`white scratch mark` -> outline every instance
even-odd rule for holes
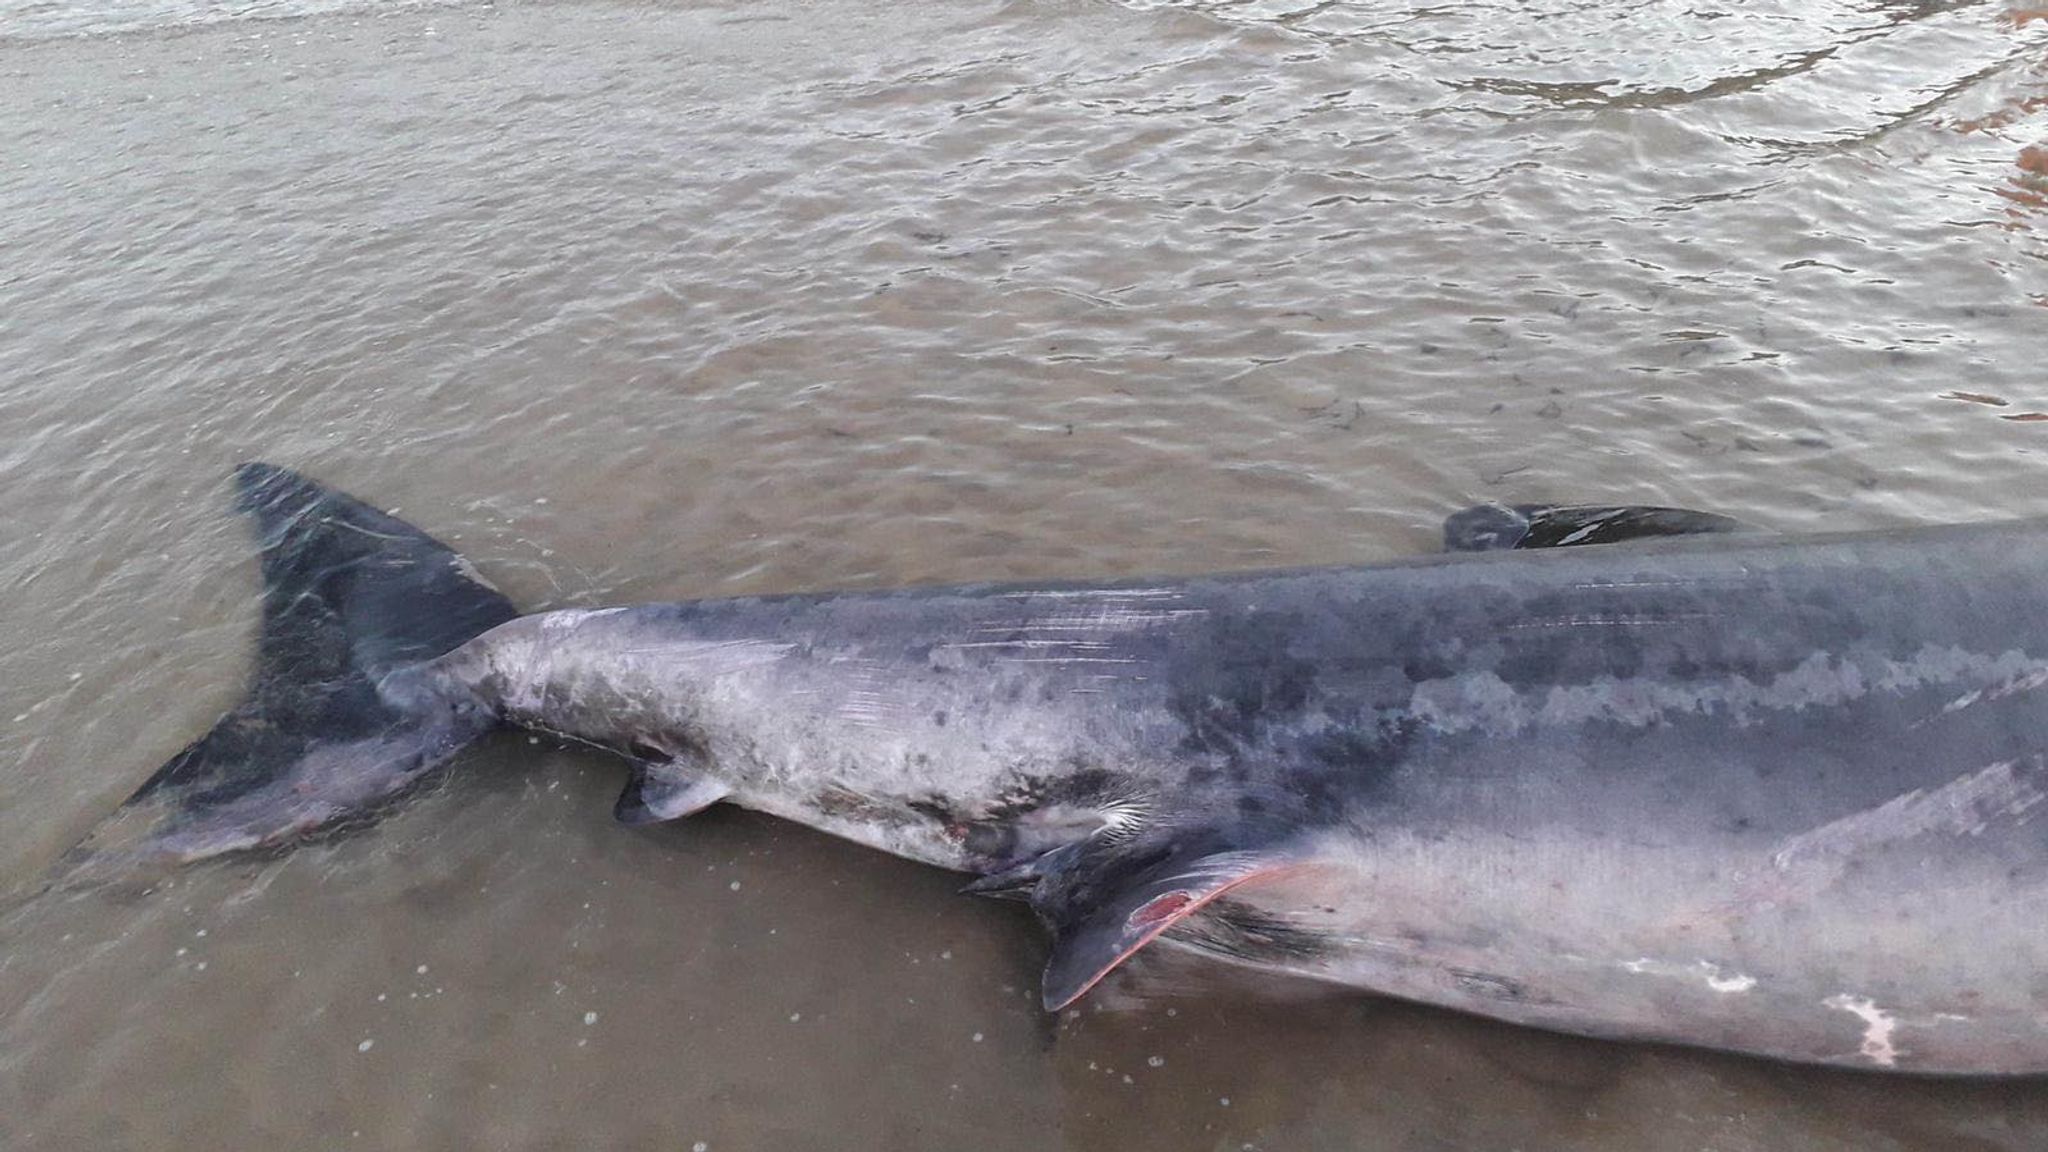
[[[838,710],[839,714],[851,723],[866,727],[882,727],[890,710],[890,703],[881,692],[871,689],[861,688],[851,691]]]
[[[1087,614],[1049,615],[1035,619],[990,622],[973,628],[975,634],[1040,633],[1071,633],[1126,632],[1165,622],[1208,615],[1207,609],[1136,608],[1115,604],[1106,604]]]
[[[2003,684],[1966,693],[1949,702],[1941,711],[1946,714],[1958,711],[1982,700],[1995,700],[2048,685],[2048,668],[2037,668],[2023,674],[2015,675]]]
[[[1879,1008],[1871,999],[1842,993],[1831,997],[1822,1003],[1827,1007],[1849,1012],[1863,1021],[1866,1026],[1859,1053],[1881,1067],[1895,1067],[1899,1053],[1893,1042],[1893,1034],[1897,1026],[1897,1019]]]
[[[1643,614],[1585,614],[1541,619],[1508,625],[1508,631],[1577,627],[1634,626],[1638,627],[1671,625],[1715,618],[1713,613],[1672,613],[1655,615]]]
[[[1073,656],[1071,657],[1021,657],[1009,659],[1005,663],[1024,664],[1048,663],[1053,664],[1130,664],[1139,662],[1134,658],[1120,658]]]
[[[551,632],[564,631],[571,631],[580,624],[590,621],[624,613],[629,609],[625,607],[610,607],[597,609],[567,609],[546,613],[540,620],[543,629]]]
[[[1724,976],[1721,966],[1711,961],[1702,959],[1687,963],[1644,958],[1622,962],[1620,966],[1631,973],[1702,979],[1709,990],[1723,994],[1743,993],[1751,990],[1759,983],[1755,977],[1738,973]]]
[[[2048,798],[2039,781],[2045,758],[2038,754],[2017,761],[1998,761],[1932,789],[1914,789],[1873,808],[1846,816],[1785,840],[1771,858],[1781,872],[1808,860],[1846,857],[1862,850],[1932,832],[1945,831],[1960,835],[1981,835],[1996,818],[2029,819],[2028,813]]]
[[[1121,600],[1163,599],[1170,600],[1182,598],[1185,594],[1182,589],[1167,587],[1150,588],[1123,588],[1111,590],[1097,589],[1056,590],[1036,589],[1004,593],[1005,598],[1025,600],[1041,598],[1052,599],[1078,599],[1095,598],[1110,602]]]
[[[1695,578],[1687,580],[1641,580],[1627,581],[1619,580],[1582,582],[1573,584],[1575,588],[1601,590],[1627,588],[1689,588],[1713,582],[1712,578]]]
[[[714,677],[772,664],[794,649],[795,644],[746,639],[724,641],[678,640],[618,649],[618,654],[631,655],[656,654],[688,664],[701,675]]]
[[[1739,974],[1731,977],[1723,977],[1716,975],[1709,975],[1706,979],[1707,986],[1713,991],[1721,993],[1738,993],[1750,991],[1757,985],[1756,977]]]
[[[948,649],[1013,648],[1037,649],[1044,648],[1066,648],[1099,650],[1108,648],[1107,643],[1061,639],[1018,639],[1013,640],[960,642],[941,645],[936,647]]]

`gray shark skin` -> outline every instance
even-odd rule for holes
[[[189,748],[133,801],[125,846],[89,841],[88,855],[131,863],[275,843],[398,789],[495,722],[615,749],[634,765],[619,816],[633,822],[677,818],[719,800],[765,811],[898,855],[977,876],[969,890],[1027,900],[1055,936],[1044,999],[1061,1008],[1152,939],[1240,964],[1585,1035],[1677,1043],[1866,1069],[1973,1075],[2048,1073],[2048,520],[1795,539],[1732,534],[1530,552],[1492,551],[1353,568],[1211,576],[1099,586],[978,586],[700,601],[515,617],[479,582],[458,643],[444,602],[425,620],[440,630],[408,650],[355,642],[316,666],[348,701],[301,720],[288,748]],[[373,613],[347,606],[379,581],[434,581],[445,592],[475,578],[453,553],[396,520],[406,555],[333,553],[277,598],[316,605],[319,627],[400,630],[389,593]],[[281,469],[244,468],[245,504],[314,540],[361,537],[364,507]],[[293,659],[264,657],[257,684],[292,679]]]

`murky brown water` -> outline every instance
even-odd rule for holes
[[[1993,3],[1107,3],[1092,0],[906,5],[857,0],[425,7],[0,2],[0,765],[0,1145],[10,1148],[399,1148],[2036,1149],[2048,1144],[2048,1084],[1917,1082],[1555,1037],[1363,997],[1247,989],[1194,973],[1142,972],[1058,1026],[1034,1007],[1042,940],[1013,908],[953,897],[953,878],[729,810],[642,832],[609,823],[619,770],[599,757],[502,739],[376,829],[280,858],[197,867],[150,894],[34,895],[48,863],[238,694],[255,607],[250,544],[227,510],[226,469],[254,456],[302,467],[451,539],[531,608],[947,579],[1093,576],[1373,560],[1431,548],[1441,514],[1478,498],[1660,501],[1707,507],[1790,531],[2047,512],[2048,268],[2048,13]]]

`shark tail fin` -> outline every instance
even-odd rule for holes
[[[71,853],[69,876],[116,874],[149,862],[188,861],[227,852],[270,846],[365,810],[400,791],[497,723],[493,714],[431,662],[518,613],[455,552],[407,523],[282,467],[249,462],[236,470],[237,507],[252,519],[260,543],[263,596],[256,665],[247,697],[206,732],[151,775],[117,812]]]

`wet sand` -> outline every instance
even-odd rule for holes
[[[2048,1144],[2048,1084],[1917,1081],[1552,1036],[1396,1003],[1147,965],[1060,1021],[1035,1007],[1043,939],[1018,908],[954,896],[957,879],[731,810],[642,831],[611,824],[615,763],[513,736],[487,744],[381,824],[283,856],[195,867],[152,889],[38,895],[48,865],[239,694],[257,602],[251,544],[228,510],[227,469],[253,457],[301,467],[451,540],[526,608],[986,578],[1081,578],[1379,560],[1433,548],[1441,516],[1476,499],[1678,502],[1789,531],[2047,514],[2048,360],[2048,21],[2001,5],[1393,6],[771,3],[739,7],[589,4],[307,9],[0,8],[0,610],[0,889],[0,1147],[739,1148],[2033,1149]]]

